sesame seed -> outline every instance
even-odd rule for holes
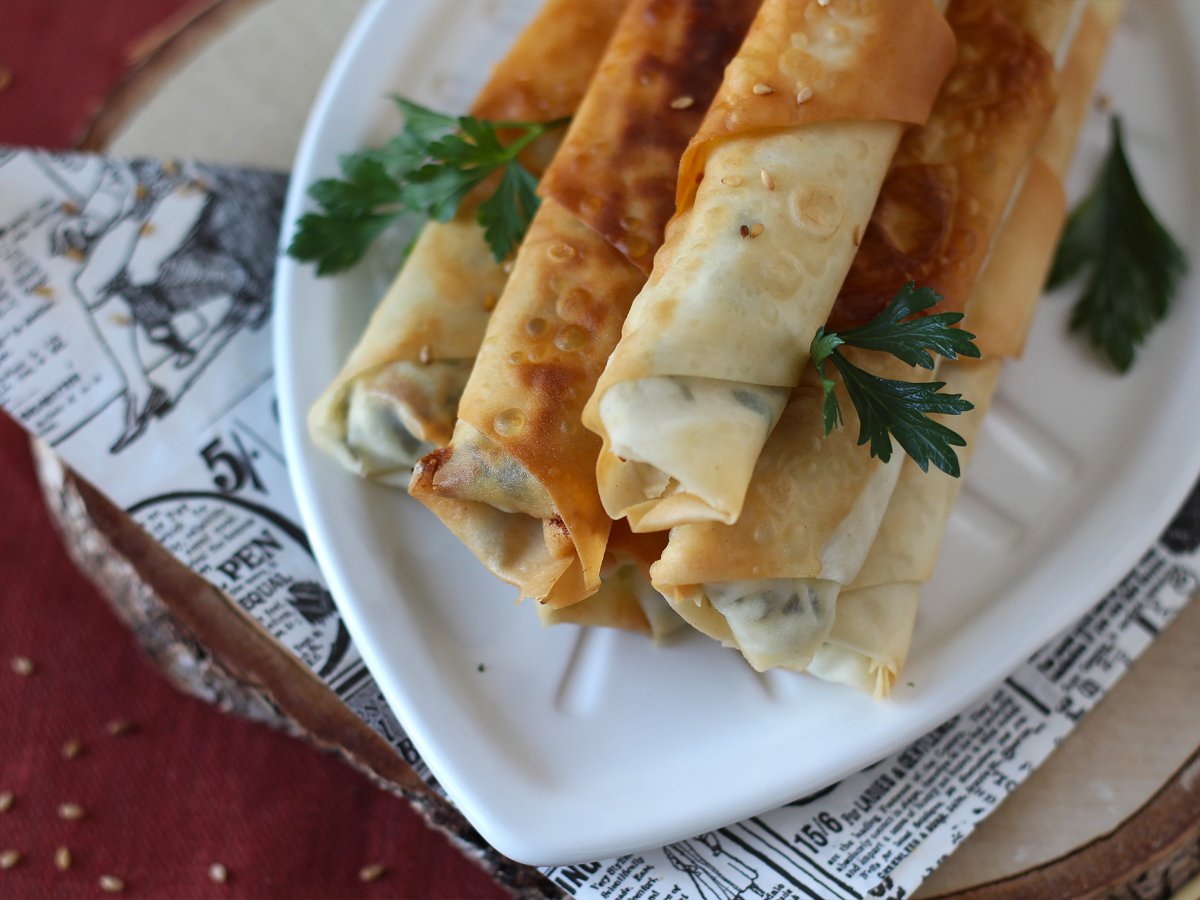
[[[15,674],[25,677],[32,675],[35,670],[33,662],[29,658],[22,656],[17,656],[12,658],[10,665]]]
[[[82,807],[76,803],[63,803],[58,808],[58,813],[59,817],[65,820],[72,821],[80,820],[84,817],[85,813]]]
[[[120,736],[130,733],[134,728],[133,724],[127,720],[121,719],[116,719],[107,723],[106,728],[106,732],[111,736]]]
[[[429,365],[433,359],[432,348],[426,344],[420,347],[418,355],[419,362],[423,365]]]
[[[4,66],[0,66],[0,91],[2,91],[9,87],[12,82],[13,78],[11,70]]]
[[[775,89],[769,85],[762,83],[756,83],[752,89],[754,94],[761,96],[773,94],[775,93]]]
[[[487,293],[483,299],[483,307],[485,311],[490,311],[494,310],[497,304],[498,300],[497,296],[493,293]]]
[[[63,758],[69,760],[77,758],[83,750],[84,744],[78,739],[71,739],[64,743],[61,752]]]
[[[742,178],[736,175],[726,175],[721,178],[721,184],[731,187],[735,187],[740,186],[743,182]]]
[[[856,225],[852,231],[852,239],[853,243],[856,247],[861,245],[862,237],[862,232],[861,227]]]
[[[22,858],[22,854],[16,850],[11,849],[0,852],[0,869],[8,870],[13,868],[19,864]]]
[[[55,296],[54,288],[47,284],[43,283],[36,286],[33,291],[36,295],[47,298]]]
[[[220,863],[213,863],[208,870],[208,876],[213,883],[224,884],[228,881],[228,872],[226,867]]]
[[[98,882],[100,888],[107,893],[119,893],[123,891],[125,886],[124,882],[119,878],[115,876],[106,874],[99,877]]]
[[[54,864],[56,869],[62,873],[70,869],[72,864],[72,855],[70,849],[64,846],[61,846],[56,849],[54,857]]]
[[[764,169],[760,171],[760,176],[763,184],[769,192],[775,190],[775,182],[772,176]]]
[[[9,791],[0,792],[0,812],[6,812],[12,808],[15,798],[13,792]]]
[[[677,110],[684,110],[693,106],[695,102],[694,98],[689,95],[681,95],[670,102],[670,108]]]
[[[154,223],[147,221],[142,226],[139,233],[144,236],[148,236],[154,234],[157,229]]]
[[[66,250],[64,255],[70,260],[76,262],[82,262],[86,261],[87,257],[85,252],[79,248],[75,247],[71,247]]]
[[[149,192],[147,187],[143,184],[138,183],[135,187],[135,191],[134,192],[136,200],[145,200]]]
[[[749,235],[751,239],[756,238],[764,232],[765,226],[761,223],[756,223],[749,228]]]
[[[163,164],[162,171],[165,175],[174,176],[179,173],[179,163],[173,160],[169,160]]]
[[[365,882],[372,882],[378,879],[387,871],[384,865],[376,863],[363,867],[359,872],[359,880]]]
[[[68,201],[61,204],[60,209],[65,215],[72,216],[78,215],[80,211],[79,207],[73,203]]]
[[[800,105],[806,103],[812,99],[814,93],[812,87],[806,86],[797,93],[796,100],[797,104]]]
[[[743,225],[739,227],[739,232],[742,238],[745,238],[749,236],[750,231],[749,226]]]

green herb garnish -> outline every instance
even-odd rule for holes
[[[397,97],[405,122],[402,132],[382,147],[340,157],[341,178],[318,180],[308,191],[322,211],[303,215],[287,254],[302,261],[316,262],[318,275],[332,274],[352,267],[389,225],[409,214],[420,220],[446,221],[453,218],[466,194],[493,174],[501,173],[496,190],[478,206],[476,216],[495,259],[502,262],[519,246],[538,207],[537,178],[518,161],[518,154],[537,138],[567,123],[565,119],[542,123],[526,122],[493,122],[467,116],[451,117]],[[508,144],[501,141],[500,132],[513,133]]]
[[[1061,286],[1090,265],[1092,270],[1071,314],[1070,330],[1085,332],[1092,346],[1104,354],[1121,373],[1127,372],[1134,362],[1136,350],[1157,322],[1166,317],[1179,283],[1189,268],[1185,253],[1154,215],[1142,195],[1125,154],[1121,122],[1115,115],[1111,121],[1112,146],[1093,188],[1068,219],[1046,287],[1051,289]]]
[[[975,335],[953,326],[963,319],[963,313],[949,312],[909,318],[942,301],[942,297],[930,288],[917,288],[913,282],[906,284],[880,313],[866,324],[841,332],[818,329],[810,347],[811,359],[822,381],[824,396],[824,432],[826,436],[844,422],[833,380],[825,375],[824,362],[831,361],[840,374],[860,421],[858,445],[869,444],[870,455],[888,463],[892,452],[892,436],[925,472],[930,462],[951,476],[958,477],[961,469],[953,446],[966,446],[965,440],[955,432],[930,418],[929,414],[960,414],[974,407],[960,395],[940,394],[945,382],[909,382],[878,377],[851,363],[838,349],[843,345],[892,354],[910,365],[932,370],[935,364],[932,352],[952,360],[961,356],[979,358],[981,353],[973,341]]]

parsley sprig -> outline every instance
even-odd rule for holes
[[[1090,265],[1091,271],[1070,316],[1070,330],[1085,333],[1093,347],[1103,353],[1119,372],[1127,372],[1134,363],[1137,348],[1157,323],[1164,319],[1189,264],[1184,252],[1155,216],[1142,195],[1125,153],[1121,120],[1115,116],[1111,120],[1111,148],[1093,188],[1068,219],[1048,281],[1048,289],[1062,286]]]
[[[935,353],[952,360],[960,356],[980,358],[972,333],[954,327],[964,316],[960,313],[940,313],[910,318],[943,300],[939,293],[908,282],[875,318],[861,326],[840,332],[818,329],[810,347],[811,358],[821,380],[824,394],[823,416],[825,436],[844,423],[834,381],[826,375],[824,365],[828,360],[837,369],[860,420],[858,445],[869,444],[870,454],[886,463],[892,458],[892,436],[924,472],[930,463],[955,478],[961,473],[954,447],[965,447],[965,440],[953,430],[928,417],[932,414],[958,415],[974,407],[960,395],[939,393],[945,382],[909,382],[878,377],[852,363],[839,349],[843,345],[892,354],[909,365],[933,370]]]
[[[521,242],[538,207],[537,178],[519,162],[518,155],[537,138],[566,124],[567,120],[540,122],[489,121],[466,116],[449,116],[404,99],[394,98],[404,117],[404,129],[381,147],[339,157],[342,178],[319,179],[308,192],[321,211],[303,215],[287,254],[303,261],[316,262],[318,275],[332,274],[354,266],[389,225],[409,214],[421,220],[446,221],[454,216],[467,193],[494,174],[501,174],[496,189],[477,207],[476,216],[497,262],[509,256]],[[505,144],[500,135],[512,138]]]

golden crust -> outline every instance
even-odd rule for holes
[[[1090,4],[1094,0],[988,0],[1007,19],[1047,47],[1058,47],[1069,27],[1076,7],[1081,3]]]
[[[668,541],[665,533],[645,535],[632,533],[625,521],[614,522],[608,543],[605,569],[599,591],[580,602],[556,609],[547,604],[539,604],[538,613],[543,625],[574,624],[587,626],[616,628],[660,637],[647,616],[638,595],[638,579],[649,582],[649,568],[660,556]]]
[[[1022,191],[969,304],[966,327],[978,334],[977,342],[985,357],[992,355],[1013,357],[1021,354],[1066,217],[1066,200],[1061,181],[1071,160],[1078,135],[1091,104],[1092,92],[1123,4],[1120,0],[1091,0],[1085,6],[1060,74],[1059,100],[1045,130]]]
[[[722,72],[747,32],[757,6],[750,0],[650,0],[637,4],[638,28],[628,27],[617,33],[605,56],[602,72],[581,106],[575,122],[539,188],[542,196],[553,198],[617,247],[628,259],[648,274],[668,220],[674,211],[676,173],[680,155],[702,121],[707,105],[721,83]],[[646,41],[647,30],[653,29],[653,42]]]
[[[924,122],[954,56],[954,38],[932,0],[842,0],[824,5],[815,0],[765,0],[746,39],[726,73],[723,85],[681,163],[677,199],[679,209],[689,205],[713,142],[748,133],[805,126],[841,119]]]
[[[598,573],[610,522],[601,509],[593,472],[600,442],[579,424],[580,412],[618,335],[630,303],[644,282],[644,275],[601,237],[552,200],[546,200],[527,236],[504,299],[497,310],[460,406],[459,418],[468,421],[529,470],[547,489],[583,563],[589,584]]]
[[[976,342],[984,358],[1021,356],[1037,301],[1042,292],[1066,214],[1066,198],[1060,181],[1042,160],[1035,159],[1031,163],[1025,183],[1005,227],[999,234],[985,273],[972,296],[964,326],[977,335]]]
[[[432,509],[501,577],[518,585],[523,593],[558,608],[578,601],[597,591],[611,523],[600,502],[594,473],[601,440],[582,427],[579,416],[615,344],[631,303],[645,282],[645,273],[590,223],[616,222],[629,243],[638,233],[629,220],[643,211],[641,195],[669,197],[679,156],[689,135],[674,119],[664,119],[664,88],[654,79],[644,85],[624,70],[631,60],[653,59],[665,85],[692,84],[696,104],[704,107],[717,87],[722,55],[731,53],[739,26],[751,19],[744,0],[634,0],[620,21],[612,47],[566,139],[576,149],[611,135],[634,133],[659,149],[639,165],[605,164],[609,187],[589,183],[593,173],[580,163],[581,149],[555,160],[545,178],[547,196],[533,222],[493,317],[459,408],[459,416],[527,471],[550,495],[557,515],[543,523],[527,515],[490,512],[439,487],[434,475],[454,454],[455,445],[424,460],[409,489]],[[698,47],[697,17],[730,23],[720,40],[705,38]],[[496,529],[517,529],[530,544],[517,551]],[[651,15],[671,38],[664,44],[658,32],[645,27]],[[599,195],[605,209],[590,212],[582,199]],[[605,143],[589,149],[601,157],[613,149]],[[557,195],[572,202],[574,209],[557,202]]]
[[[496,573],[515,582],[524,594],[558,606],[577,601],[597,589],[610,523],[600,504],[593,472],[601,441],[579,425],[580,412],[616,339],[628,308],[644,281],[644,275],[604,239],[552,200],[544,201],[520,251],[505,295],[496,311],[459,408],[459,416],[524,467],[548,492],[557,511],[557,525],[573,545],[578,589],[549,595],[551,586],[567,572],[538,523],[535,547],[523,555],[543,560],[537,576]],[[434,486],[433,474],[454,452],[454,444],[422,461],[423,474],[415,477],[410,491],[429,506],[484,560],[500,541],[493,529],[515,527],[514,519],[538,521],[519,514],[499,521],[475,502],[460,500]],[[545,576],[545,567],[555,571],[552,579]]]
[[[1060,178],[1064,177],[1074,153],[1075,145],[1090,107],[1095,83],[1106,56],[1109,42],[1125,5],[1123,0],[1088,0],[1061,74],[1060,101],[1037,153]]]
[[[958,41],[957,58],[925,126],[911,129],[901,143],[859,250],[830,318],[830,327],[843,328],[867,322],[877,314],[903,284],[911,280],[938,291],[945,298],[936,311],[962,311],[1020,179],[1044,131],[1055,104],[1057,79],[1050,51],[992,5],[972,0],[955,0],[946,14]],[[1068,8],[1055,4],[1053,11],[1063,14]]]
[[[475,220],[475,210],[486,189],[481,187],[468,196],[453,221],[427,225],[405,265],[374,312],[369,325],[337,377],[309,411],[309,429],[315,443],[361,474],[365,464],[347,446],[347,414],[350,391],[358,381],[377,376],[388,378],[388,367],[398,363],[473,359],[478,349],[494,302],[503,290],[506,279]],[[627,0],[549,0],[493,71],[471,109],[473,115],[491,119],[546,120],[572,115],[586,91]],[[457,399],[401,376],[388,380],[395,393],[393,404],[415,428],[414,438],[439,446],[450,440]],[[556,132],[531,145],[522,158],[535,172],[541,172],[562,135]],[[448,379],[434,377],[430,383],[442,387]]]
[[[506,55],[493,69],[490,77],[470,109],[473,116],[494,120],[546,121],[573,115],[585,94],[620,17],[629,0],[547,0],[534,20],[523,30]]]

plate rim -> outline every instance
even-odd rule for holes
[[[279,396],[280,424],[292,486],[316,556],[359,652],[423,758],[466,816],[497,849],[514,859],[545,865],[604,858],[660,843],[645,840],[645,829],[630,841],[608,836],[602,844],[547,830],[535,834],[524,828],[524,814],[496,808],[494,796],[480,796],[476,776],[462,770],[461,761],[447,757],[427,715],[389,663],[383,643],[375,638],[367,617],[355,602],[338,563],[338,554],[319,509],[320,504],[302,445],[307,439],[304,414],[294,415],[297,409],[291,340],[295,309],[293,285],[300,267],[286,256],[279,257],[276,279],[273,347]],[[1116,584],[1158,536],[1196,483],[1196,472],[1200,470],[1200,441],[1183,442],[1171,468],[1176,472],[1149,511],[1124,533],[1129,550],[1104,556],[1087,577],[1088,590],[1073,588],[1085,601],[1057,606],[1037,631],[1040,647],[1069,627]],[[390,5],[388,0],[372,0],[358,16],[333,61],[314,102],[297,151],[283,218],[284,237],[289,237],[300,212],[307,207],[305,188],[320,166],[327,118],[344,88],[344,79]],[[823,779],[828,784],[902,748],[941,721],[971,705],[1011,673],[1029,653],[999,654],[971,690],[959,691],[938,716],[922,715],[919,726],[900,727],[894,740],[871,746]],[[805,783],[793,792],[787,785],[771,797],[749,796],[720,825],[778,807],[781,797],[804,794],[816,786]],[[434,0],[405,4],[415,10],[429,8]],[[1187,370],[1200,382],[1199,357]],[[1173,407],[1182,406],[1181,388],[1172,393]],[[1200,12],[1189,17],[1193,38]],[[1028,574],[1014,588],[1022,591],[1033,575]],[[713,822],[697,822],[696,832],[702,831]],[[1075,531],[1076,543],[1088,529]],[[1179,297],[1180,306],[1186,306],[1187,295]]]

